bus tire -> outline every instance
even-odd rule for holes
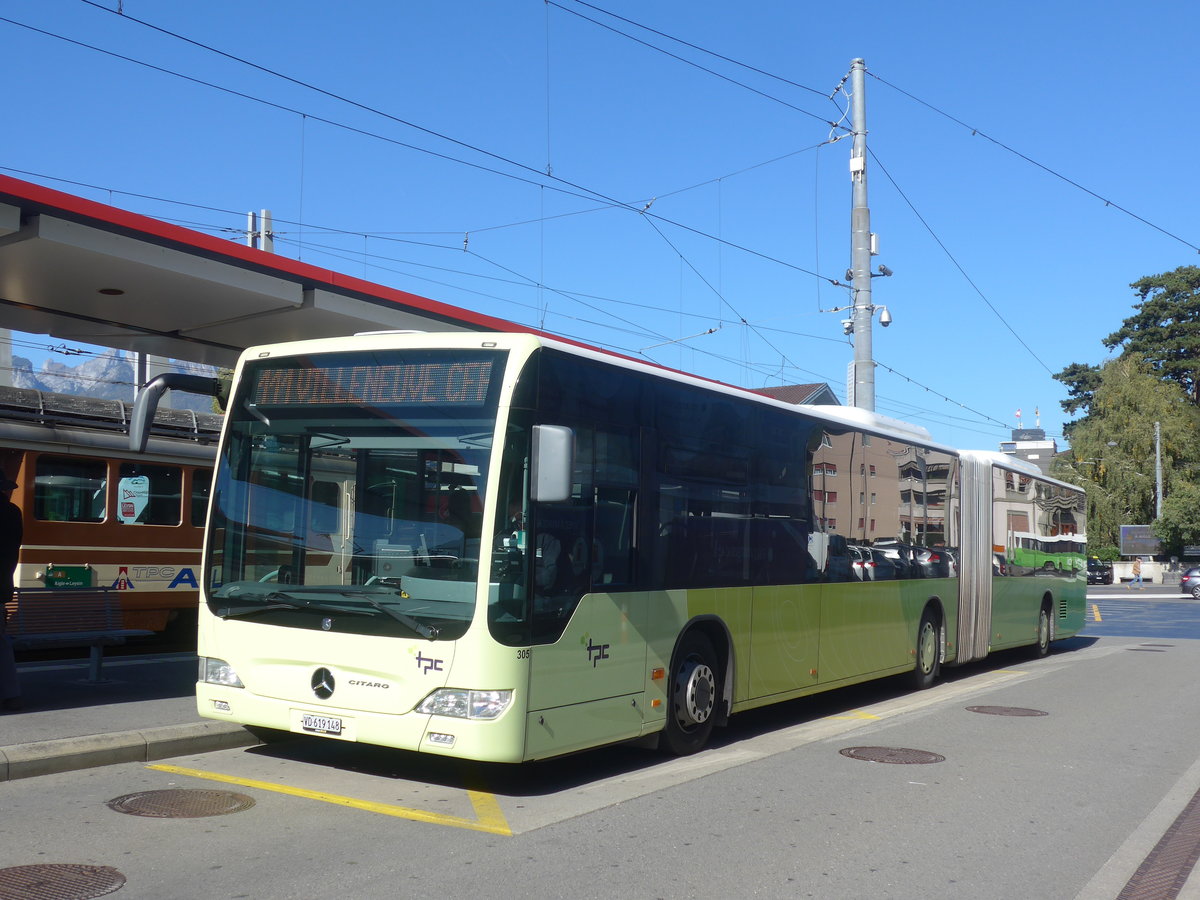
[[[912,684],[915,690],[923,690],[932,686],[937,679],[940,669],[940,655],[941,633],[940,619],[933,606],[927,606],[923,613],[917,633],[916,646],[916,661],[912,676]]]
[[[664,751],[677,756],[690,755],[702,749],[706,744],[712,732],[719,699],[719,681],[716,655],[711,642],[704,634],[693,630],[684,635],[676,649],[672,663],[668,714],[661,744]]]
[[[1032,648],[1032,654],[1034,658],[1044,658],[1049,654],[1051,641],[1051,618],[1050,605],[1048,601],[1043,601],[1039,611],[1037,627],[1037,639]]]

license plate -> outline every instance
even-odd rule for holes
[[[303,731],[311,733],[338,736],[342,735],[343,727],[342,719],[338,718],[311,714],[303,714],[300,718],[300,724]]]

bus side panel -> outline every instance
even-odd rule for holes
[[[646,647],[644,627],[647,606],[645,593],[589,594],[583,597],[561,637],[551,644],[532,647],[532,676],[528,709],[535,711],[645,690],[646,676]]]
[[[1044,598],[1050,595],[1053,633],[1055,640],[1072,636],[1083,628],[1086,586],[1078,577],[997,577],[993,579],[993,603],[991,650],[1037,643],[1038,614]]]
[[[822,588],[818,586],[756,587],[753,592],[753,623],[749,656],[750,678],[747,692],[753,697],[761,697],[816,685],[817,679]]]
[[[834,584],[823,586],[819,678],[821,683],[852,678],[865,674],[913,664],[916,632],[922,610],[931,595],[957,596],[955,579]]]
[[[1075,579],[1062,588],[1055,598],[1055,608],[1052,612],[1054,623],[1054,635],[1055,639],[1073,636],[1083,629],[1085,624],[1086,604],[1086,566]]]
[[[1035,643],[1037,639],[1038,616],[1043,597],[1048,592],[1053,595],[1060,586],[1035,577],[993,578],[993,600],[988,650],[994,650]]]
[[[524,760],[542,759],[639,736],[642,731],[642,719],[639,694],[633,697],[623,696],[594,700],[575,705],[564,706],[527,714]]]
[[[536,645],[530,651],[530,687],[526,733],[526,759],[540,758],[636,736],[642,732],[644,698],[648,682],[646,624],[647,610],[652,603],[662,604],[663,594],[626,593],[618,594],[588,594],[582,598],[560,638],[552,644]]]

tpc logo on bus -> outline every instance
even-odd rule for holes
[[[585,633],[580,639],[581,646],[587,640],[585,649],[587,650],[589,660],[595,668],[600,660],[609,659],[609,651],[611,644],[595,644],[590,635]]]

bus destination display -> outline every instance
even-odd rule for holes
[[[274,368],[259,372],[251,402],[259,406],[292,406],[349,404],[387,406],[430,403],[472,406],[482,406],[486,401],[493,362],[486,361],[430,362],[328,367]]]

